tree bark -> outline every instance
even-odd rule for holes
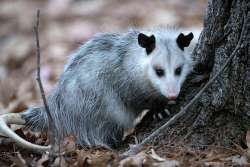
[[[188,137],[188,141],[195,146],[205,146],[214,142],[229,146],[233,143],[240,143],[244,137],[245,133],[250,126],[250,46],[249,42],[250,38],[250,0],[209,0],[208,5],[204,19],[204,28],[200,36],[199,41],[193,53],[196,63],[194,72],[187,81],[184,88],[179,103],[171,110],[177,110],[186,103],[205,85],[209,78],[212,78],[219,70],[238,44],[241,35],[243,40],[241,47],[229,65],[211,86],[206,90],[195,104],[191,107],[189,112],[182,121],[189,126],[192,131]],[[203,76],[203,80],[197,81],[197,76]]]

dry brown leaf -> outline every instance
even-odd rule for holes
[[[163,158],[162,158],[158,155],[156,153],[154,149],[151,149],[151,157],[155,160],[159,162],[163,162],[167,160]]]
[[[63,142],[62,147],[65,152],[70,152],[75,150],[76,148],[76,137],[72,136],[67,136],[69,137],[64,138]]]
[[[8,155],[8,156],[13,163],[18,167],[28,167],[28,164],[27,166],[26,162],[21,155],[20,152],[17,152],[16,154],[17,156]]]
[[[246,143],[248,148],[247,149],[245,153],[245,155],[249,162],[250,160],[250,131],[247,131],[246,138]]]
[[[228,161],[232,161],[234,164],[239,165],[249,165],[248,161],[247,163],[247,158],[244,156],[238,155],[234,155],[236,156],[232,156],[225,159],[226,160]]]
[[[78,153],[77,162],[77,166],[80,167],[84,166],[93,167],[97,167],[116,166],[118,165],[118,161],[117,163],[118,156],[114,153],[106,150],[94,150],[95,151],[93,152],[92,152],[84,150],[80,150]],[[90,150],[94,151],[93,150],[93,149]]]
[[[250,147],[250,131],[247,131],[246,138],[246,143],[249,149]]]
[[[21,112],[27,109],[27,105],[21,100],[23,99],[18,100],[20,99],[13,101],[9,103],[8,108],[6,108],[6,112],[10,113],[14,113],[12,112],[16,113]]]
[[[179,167],[180,165],[180,163],[178,161],[174,160],[167,160],[163,162],[157,164],[157,167]]]
[[[8,67],[12,69],[18,68],[26,59],[29,55],[32,50],[32,39],[28,39],[30,38],[26,36],[10,36],[10,38],[4,42],[1,46],[2,47],[0,51],[1,56],[0,57],[0,62],[4,64]],[[13,49],[14,48],[16,49]]]
[[[215,161],[216,162],[211,161],[213,162],[205,162],[204,165],[207,166],[216,167],[220,167],[225,166],[223,162],[219,162]]]
[[[47,164],[49,160],[49,154],[48,153],[44,153],[42,156],[37,162],[36,166],[39,167],[44,167],[44,164]]]
[[[7,107],[9,104],[11,100],[15,99],[15,95],[16,89],[15,80],[13,79],[6,79],[4,80],[0,80],[0,103],[4,106],[2,107]]]
[[[59,156],[61,157],[57,157],[54,162],[51,166],[54,167],[59,167],[57,166],[62,167],[68,167],[68,165],[65,160],[63,156]]]
[[[121,161],[120,160],[119,167],[127,167],[131,166],[134,167],[138,167],[142,166],[143,162],[145,162],[147,155],[143,150],[142,152],[138,153],[138,154],[131,157],[126,158]]]

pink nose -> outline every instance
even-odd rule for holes
[[[172,95],[170,96],[166,97],[170,100],[176,100],[177,96]]]

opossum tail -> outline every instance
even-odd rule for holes
[[[11,113],[0,115],[0,133],[7,136],[7,137],[11,138],[20,146],[24,148],[33,150],[38,151],[47,151],[51,149],[51,146],[42,146],[31,143],[25,140],[19,136],[13,131],[8,127],[8,123],[9,124],[26,125],[30,123],[26,118],[30,116],[31,114],[34,115],[34,111],[31,110],[40,109],[38,108],[33,108],[35,109],[31,109],[26,112],[20,113]],[[41,110],[40,112],[36,112],[38,115],[41,114]],[[39,120],[37,123],[40,122]]]

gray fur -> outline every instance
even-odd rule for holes
[[[126,33],[116,34],[99,34],[85,44],[74,54],[69,62],[66,66],[64,72],[60,78],[57,87],[53,91],[48,98],[48,103],[54,123],[56,126],[55,135],[58,137],[64,137],[69,135],[73,135],[77,137],[78,143],[84,146],[89,146],[100,145],[108,147],[116,146],[122,139],[124,133],[127,129],[134,128],[134,122],[143,109],[150,108],[155,100],[164,100],[163,95],[156,89],[153,86],[147,77],[145,77],[145,69],[142,69],[139,62],[143,56],[147,56],[144,49],[139,46],[137,42],[137,37],[140,31],[134,30]],[[47,130],[47,118],[46,113],[43,108],[33,108],[23,114],[23,117],[34,130]],[[167,47],[162,49],[171,50],[168,39],[162,39]]]

